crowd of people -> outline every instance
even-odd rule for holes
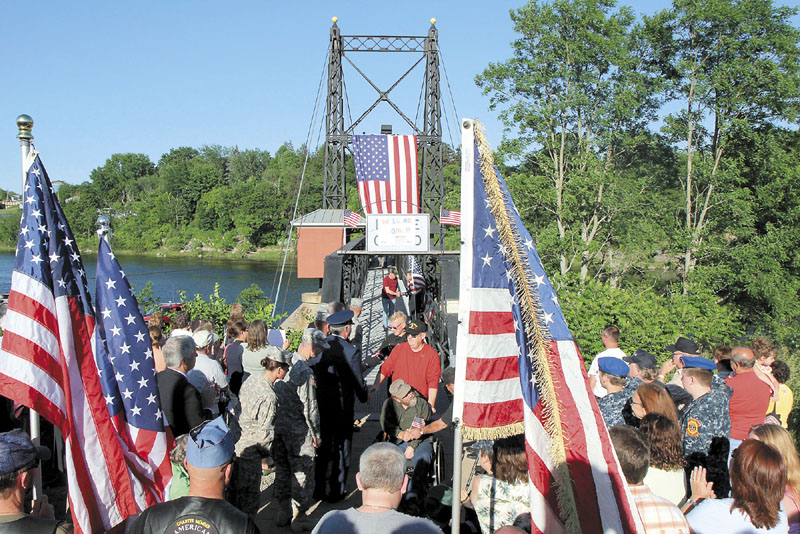
[[[522,435],[471,445],[476,454],[475,465],[464,488],[431,487],[435,436],[452,431],[452,396],[455,389],[455,368],[443,368],[440,356],[426,341],[426,322],[394,310],[396,272],[391,270],[384,280],[385,339],[374,354],[362,355],[361,301],[330,303],[303,332],[295,351],[270,343],[268,324],[264,320],[244,321],[241,305],[233,305],[225,331],[217,333],[212,323],[179,311],[167,326],[161,313],[151,317],[149,329],[164,420],[176,442],[170,456],[173,472],[164,503],[150,507],[126,527],[137,534],[190,530],[258,532],[254,519],[262,504],[262,477],[274,472],[275,526],[318,533],[389,531],[399,533],[448,531],[452,498],[459,495],[466,511],[461,531],[487,534],[531,532],[527,460]],[[665,349],[666,362],[641,349],[628,355],[619,348],[620,329],[610,325],[600,333],[605,350],[594,358],[587,374],[645,532],[800,532],[800,459],[787,426],[794,395],[786,385],[790,371],[767,339],[755,338],[749,347],[718,347],[708,359],[694,341],[683,337]],[[37,460],[50,454],[19,431],[0,433],[0,530],[68,533],[68,524],[52,520],[52,507],[39,498],[32,515],[23,513],[23,501]],[[329,512],[314,522],[308,513],[320,499],[334,504],[346,498],[354,430],[360,426],[354,408],[385,387],[387,397],[380,411],[381,434],[359,457],[356,484],[361,493],[360,507]],[[380,365],[373,385],[364,380],[368,369]]]
[[[794,396],[786,384],[789,377],[789,365],[776,359],[776,350],[766,338],[754,338],[750,346],[717,347],[712,359],[702,356],[700,345],[683,336],[664,350],[670,355],[660,366],[654,355],[639,349],[628,356],[618,348],[619,329],[610,325],[600,335],[606,350],[595,359],[589,372],[593,384],[601,386],[596,393],[601,414],[609,430],[619,461],[646,532],[741,532],[800,533],[800,484],[800,460],[787,426]]]

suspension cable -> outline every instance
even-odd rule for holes
[[[309,157],[311,151],[310,144],[313,133],[313,126],[317,118],[321,96],[323,83],[325,76],[325,68],[329,60],[329,51],[326,51],[325,58],[319,83],[314,107],[306,139],[306,152],[305,156],[292,217],[289,223],[288,235],[284,251],[284,255],[278,283],[273,302],[277,304],[284,273],[289,247],[291,243],[293,228],[292,222],[296,217]],[[271,317],[275,316],[275,305],[272,309]]]

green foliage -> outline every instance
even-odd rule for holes
[[[231,303],[227,302],[225,298],[220,296],[220,284],[216,283],[213,291],[207,299],[196,293],[190,301],[184,291],[179,292],[181,304],[193,319],[206,320],[211,321],[215,326],[216,332],[221,333],[225,331],[230,312]],[[281,320],[285,318],[285,314],[272,317],[272,311],[274,306],[255,283],[243,291],[237,296],[236,302],[242,304],[245,319],[249,322],[258,319],[262,319],[272,326],[279,324]]]
[[[150,314],[158,308],[159,300],[156,299],[152,288],[153,284],[152,282],[148,281],[142,289],[137,294],[134,284],[131,283],[131,289],[135,296],[140,309],[143,314]]]
[[[684,296],[681,291],[669,291],[665,294],[645,286],[624,290],[612,287],[605,283],[592,281],[584,285],[575,284],[563,285],[558,288],[559,299],[568,324],[587,362],[603,349],[599,334],[606,326],[613,324],[619,327],[622,334],[619,346],[628,353],[641,348],[655,355],[662,361],[670,355],[663,349],[681,336],[692,337],[709,352],[722,343],[733,343],[744,335],[744,327],[734,307],[719,304],[717,297],[705,288],[699,288]]]

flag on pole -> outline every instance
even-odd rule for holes
[[[413,294],[417,294],[425,288],[426,284],[424,276],[420,265],[415,256],[411,255],[409,258],[409,263],[408,272],[411,273],[411,278],[408,290]]]
[[[0,394],[39,412],[60,429],[64,437],[70,508],[76,533],[91,533],[107,531],[155,500],[155,496],[147,491],[115,427],[104,398],[95,357],[95,319],[80,253],[38,154],[32,153],[26,163],[27,171],[23,194],[24,198],[17,249],[0,356]]]
[[[361,217],[359,213],[345,208],[344,213],[344,218],[343,220],[345,224],[353,228],[357,228],[361,221]]]
[[[168,438],[166,432],[158,394],[153,354],[148,329],[130,285],[106,238],[101,238],[98,249],[95,293],[99,318],[95,332],[96,359],[105,402],[121,440],[125,455],[131,469],[138,475],[147,494],[139,496],[142,508],[161,501],[164,489],[172,474],[168,450]]]
[[[417,168],[417,137],[412,135],[353,135],[352,147],[354,163],[360,198],[365,214],[390,214],[419,213],[419,188]]]
[[[554,533],[625,533],[642,532],[641,524],[595,399],[589,387],[582,358],[566,324],[554,290],[547,277],[531,237],[522,222],[506,186],[494,164],[492,153],[477,122],[465,120],[462,135],[462,213],[468,214],[461,228],[461,277],[454,419],[460,418],[465,439],[493,439],[524,433],[530,481],[532,531]]]
[[[457,226],[461,224],[461,212],[443,209],[442,208],[440,216],[440,223],[446,225],[452,225]]]

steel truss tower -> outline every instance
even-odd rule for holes
[[[433,18],[427,36],[368,36],[342,35],[334,17],[330,33],[330,42],[328,66],[328,89],[326,107],[326,138],[325,151],[323,209],[344,209],[346,205],[346,186],[345,151],[349,146],[354,131],[364,118],[382,102],[389,104],[417,135],[418,149],[422,152],[421,185],[421,210],[431,215],[431,229],[434,234],[433,247],[439,246],[443,237],[440,220],[443,197],[443,161],[441,117],[438,33]],[[366,74],[347,57],[347,52],[399,52],[420,54],[420,58],[386,90],[380,88],[368,78]],[[421,131],[414,123],[390,98],[390,93],[423,60],[425,61],[424,110],[423,125]],[[376,100],[349,126],[345,127],[343,60],[349,63],[378,93]]]

